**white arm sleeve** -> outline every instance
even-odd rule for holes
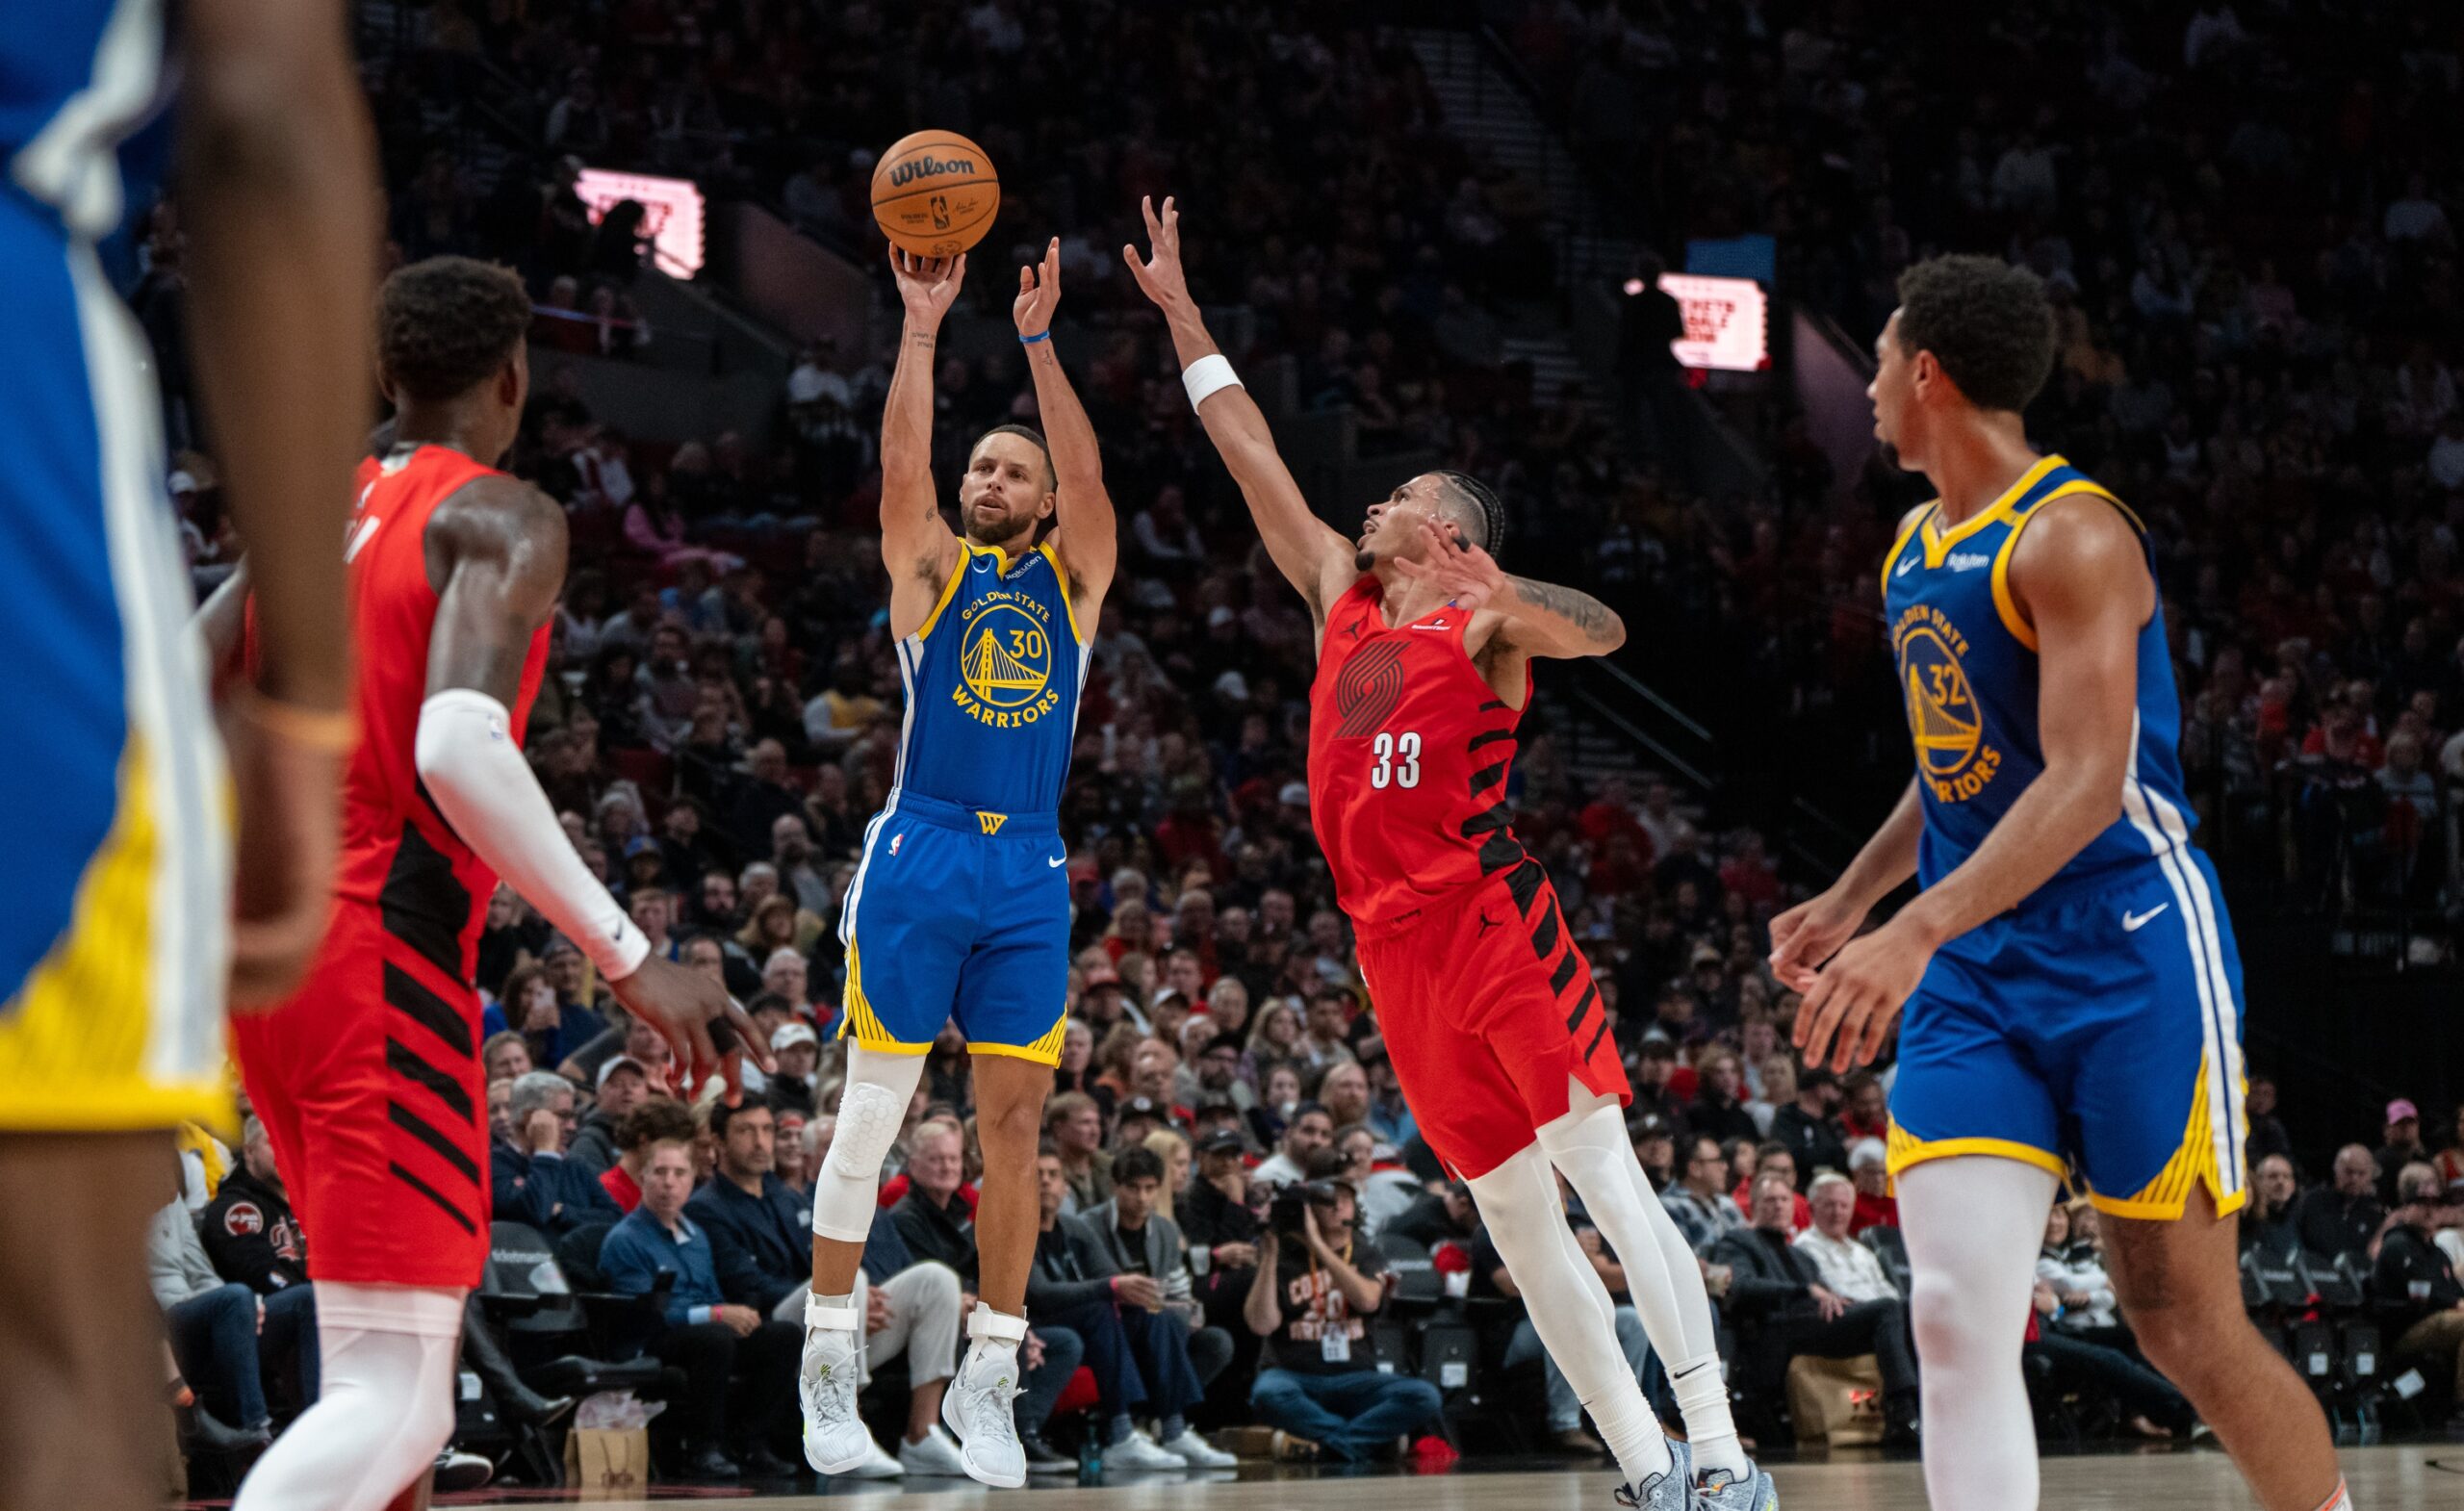
[[[497,700],[474,689],[450,688],[430,696],[423,704],[415,740],[415,768],[443,815],[475,852],[549,921],[575,941],[610,982],[632,974],[649,952],[650,943],[600,881],[582,863],[524,756],[510,738],[508,710]]]

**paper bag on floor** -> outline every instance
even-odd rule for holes
[[[646,1429],[606,1429],[575,1427],[566,1435],[564,1475],[566,1488],[582,1491],[614,1491],[636,1497],[646,1494],[650,1478],[649,1441]]]
[[[1790,1362],[1786,1376],[1787,1397],[1800,1443],[1825,1442],[1835,1447],[1879,1444],[1884,1434],[1883,1389],[1878,1360],[1872,1355],[1834,1360],[1803,1354]]]

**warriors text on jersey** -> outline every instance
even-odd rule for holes
[[[413,763],[418,721],[427,694],[427,649],[441,599],[428,579],[424,533],[437,506],[490,470],[453,448],[424,445],[362,464],[359,504],[346,538],[362,738],[345,773],[341,859],[333,925],[300,991],[269,1012],[233,1021],[244,1077],[313,1243],[309,1263],[315,1278],[354,1282],[464,1287],[477,1283],[489,1222],[485,1106],[477,1045],[479,1007],[471,980],[477,937],[496,876],[454,832],[421,788]],[[509,727],[519,741],[545,668],[550,630],[543,624],[528,641]]]
[[[1591,970],[1544,871],[1512,835],[1505,788],[1520,711],[1500,699],[1468,657],[1463,641],[1471,614],[1450,603],[1406,625],[1386,622],[1378,578],[1365,574],[1329,608],[1311,700],[1309,772],[1311,815],[1345,910],[1357,928],[1359,960],[1388,1049],[1425,1140],[1445,1163],[1466,1178],[1484,1174],[1530,1142],[1533,1130],[1566,1114],[1574,1082],[1602,1096],[1630,1097]]]
[[[1931,1157],[1987,1153],[2083,1174],[2103,1210],[2133,1217],[2178,1217],[2192,1190],[2204,1186],[2220,1214],[2244,1201],[2240,962],[2213,868],[2190,840],[2193,822],[2177,756],[2179,704],[2160,606],[2136,636],[2136,715],[2116,820],[2016,908],[1942,945],[1904,1014],[1888,1163],[1895,1173]],[[1987,509],[1946,529],[1930,504],[1905,527],[1883,568],[1883,590],[1924,813],[1918,881],[1931,887],[1973,855],[2044,768],[2038,638],[2010,584],[2021,532],[2054,500],[2084,495],[2119,513],[2145,541],[2140,522],[2112,495],[2056,456],[2041,458]]]
[[[893,791],[872,823],[840,924],[847,954],[846,1012],[841,1031],[870,1048],[920,1054],[953,1016],[975,1050],[1058,1063],[1067,966],[1066,853],[1058,836],[1057,808],[1067,772],[1087,661],[1062,556],[1049,542],[1018,555],[963,542],[960,558],[931,615],[897,647],[907,699]]]
[[[161,0],[47,0],[14,9],[0,37],[0,274],[8,293],[0,341],[0,634],[21,649],[0,671],[0,720],[18,734],[0,769],[0,809],[12,815],[10,907],[0,910],[0,1130],[139,1129],[230,1116],[219,1012],[227,969],[230,855],[226,776],[205,703],[203,655],[186,625],[191,605],[167,499],[158,392],[142,336],[107,279],[97,243],[118,228],[133,197],[123,162],[140,128],[163,115]]]

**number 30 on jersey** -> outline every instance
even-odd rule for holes
[[[1399,734],[1380,730],[1372,742],[1374,760],[1370,780],[1373,788],[1382,790],[1391,784],[1404,788],[1416,787],[1420,779],[1421,735],[1416,731],[1405,731]]]

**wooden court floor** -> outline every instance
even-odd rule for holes
[[[760,1511],[980,1511],[1023,1496],[1018,1511],[1611,1511],[1612,1475],[1603,1473],[1457,1470],[1440,1474],[1285,1474],[1261,1467],[1238,1472],[1124,1476],[1098,1488],[1057,1479],[1025,1492],[994,1493],[971,1486],[909,1489],[894,1482],[850,1483],[818,1495],[771,1496],[725,1493],[724,1504]],[[2254,1503],[2225,1456],[2209,1448],[2048,1458],[2043,1465],[2042,1511],[2247,1511]],[[2347,1449],[2342,1454],[2356,1511],[2464,1511],[2464,1445],[2416,1445]],[[1842,1453],[1836,1460],[1773,1466],[1783,1511],[1929,1511],[1917,1462]],[[663,1496],[652,1500],[586,1499],[602,1511],[674,1511],[680,1501]],[[537,1506],[538,1498],[500,1504]]]

